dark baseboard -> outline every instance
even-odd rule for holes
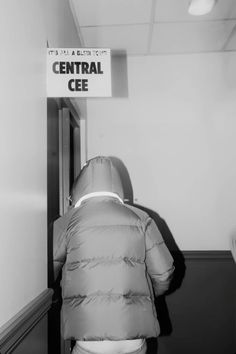
[[[217,260],[217,259],[222,261],[225,260],[229,261],[233,261],[233,258],[231,252],[227,250],[209,250],[205,251],[182,251],[182,253],[185,259],[188,260]]]
[[[15,348],[17,348],[24,339],[33,329],[45,316],[51,307],[52,301],[53,289],[46,289],[37,297],[26,306],[2,327],[0,327],[0,353],[2,354],[14,352]]]

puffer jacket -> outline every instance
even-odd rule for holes
[[[120,340],[155,337],[159,334],[159,326],[154,305],[154,294],[158,296],[167,290],[173,270],[173,260],[154,221],[144,212],[135,207],[123,203],[123,190],[120,178],[110,159],[105,157],[98,157],[89,161],[80,174],[73,187],[72,194],[73,208],[64,216],[56,221],[54,225],[54,262],[55,276],[62,269],[62,278],[61,282],[63,303],[62,308],[62,334],[65,339],[72,339],[89,341],[100,340]]]

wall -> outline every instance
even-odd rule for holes
[[[80,46],[80,41],[71,11],[70,5],[69,4],[69,0],[52,0],[45,2],[45,13],[47,33],[47,38],[49,47],[67,47],[67,48]]]
[[[0,18],[1,54],[1,80],[1,118],[2,126],[0,131],[1,151],[1,236],[0,259],[1,278],[0,325],[5,323],[9,319],[19,310],[47,287],[47,252],[46,248],[47,236],[46,211],[46,118],[45,75],[46,36],[42,10],[40,1],[8,1],[1,7]]]
[[[88,99],[88,158],[100,154],[116,156],[123,161],[129,172],[133,187],[135,202],[157,212],[167,223],[180,249],[185,250],[220,250],[229,249],[229,237],[236,232],[235,204],[236,190],[236,146],[235,141],[236,117],[236,53],[211,53],[204,54],[140,57],[128,57],[128,98],[98,99]]]
[[[1,7],[0,16],[0,34],[1,46],[0,67],[0,104],[1,110],[0,149],[1,171],[0,179],[1,199],[1,236],[0,259],[1,286],[0,303],[0,327],[4,324],[32,300],[47,288],[47,177],[46,173],[47,165],[47,111],[46,88],[46,55],[47,41],[54,45],[62,46],[66,44],[75,46],[79,44],[68,1],[62,0],[58,1],[28,0],[16,1],[5,2]]]
[[[47,34],[48,46],[52,48],[78,48],[82,47],[82,40],[79,36],[79,27],[75,23],[72,13],[73,8],[70,7],[71,1],[69,0],[51,0],[45,2],[45,9]],[[72,101],[81,119],[85,120],[87,115],[86,106],[86,98],[72,98],[71,102]]]

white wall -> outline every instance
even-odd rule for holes
[[[71,11],[69,0],[52,0],[48,1],[43,1],[45,4],[46,27],[47,29],[47,39],[50,47],[65,47],[67,48],[80,46],[80,42],[76,28]]]
[[[0,17],[1,57],[1,91],[0,95],[1,105],[1,126],[0,135],[1,147],[0,151],[1,157],[1,236],[0,259],[1,286],[0,299],[0,325],[7,321],[20,309],[47,287],[47,254],[46,245],[47,235],[46,212],[46,122],[45,71],[46,35],[43,23],[42,9],[39,1],[10,1],[1,6]]]
[[[70,0],[49,0],[45,2],[46,12],[45,10],[46,18],[47,35],[48,43],[49,47],[54,48],[60,47],[65,48],[82,47],[81,38],[78,37],[78,33],[76,25],[71,11],[73,10],[70,6]],[[87,115],[86,98],[72,98],[72,102],[73,102],[78,113],[81,119],[85,120]]]
[[[0,39],[1,45],[0,68],[0,105],[1,109],[0,150],[1,171],[0,176],[0,190],[1,200],[0,213],[1,217],[0,274],[1,283],[0,300],[0,327],[47,287],[47,186],[46,181],[47,147],[46,74],[46,53],[47,39],[57,45],[68,43],[69,31],[71,36],[70,45],[77,45],[76,31],[73,27],[73,20],[66,8],[68,4],[66,0],[51,1],[47,9],[43,0],[14,0],[1,3],[0,20]],[[66,20],[61,24],[64,12]],[[60,36],[63,31],[64,37]],[[67,27],[65,21],[68,21]]]
[[[235,203],[236,197],[236,142],[235,138],[236,124],[236,53],[213,53],[207,54],[142,57],[132,57],[128,59],[129,98],[125,99],[88,99],[88,158],[100,154],[117,156],[124,162],[130,174],[136,202],[158,212],[166,221],[179,247],[184,250],[216,250],[229,249],[229,236],[236,231]]]

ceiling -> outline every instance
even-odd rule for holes
[[[192,16],[188,14],[188,8],[189,0],[70,0],[70,4],[80,37],[84,46],[89,47],[96,47],[109,48],[120,51],[126,51],[128,55],[147,55],[170,54],[191,53],[223,51],[232,51],[236,50],[236,0],[218,0],[214,9],[210,14],[202,16]]]

